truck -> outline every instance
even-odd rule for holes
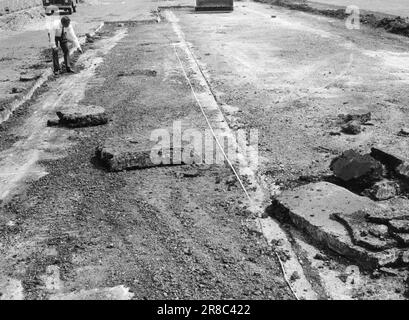
[[[76,11],[76,5],[78,2],[78,0],[43,0],[43,6],[46,11],[47,14],[53,14],[58,11],[65,11],[69,14],[71,14]]]

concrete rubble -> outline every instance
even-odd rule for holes
[[[171,146],[167,147],[158,147],[158,143],[147,140],[137,140],[133,138],[125,137],[121,137],[119,138],[111,139],[96,148],[96,158],[110,171],[119,171],[135,169],[143,169],[157,166],[176,165],[201,163],[201,159],[193,150],[189,150],[182,147],[175,147]]]
[[[348,150],[343,153],[338,157],[337,157],[331,162],[330,167],[336,177],[344,181],[349,181],[358,179],[362,180],[363,179],[371,181],[380,179],[383,171],[382,164],[369,155],[362,155],[357,152],[353,150]]]
[[[57,120],[49,120],[48,123],[49,126],[60,125],[72,128],[91,126],[102,125],[107,123],[109,119],[105,109],[99,106],[81,105],[76,106],[69,106],[61,110],[56,112],[59,119]]]
[[[295,189],[285,191],[273,200],[270,212],[271,216],[283,222],[289,222],[302,231],[315,243],[348,258],[364,268],[371,269],[386,265],[397,264],[403,250],[394,246],[393,240],[383,240],[372,235],[367,230],[367,235],[357,231],[360,226],[363,231],[370,226],[375,227],[376,224],[365,220],[368,212],[376,212],[380,211],[385,213],[385,209],[366,197],[359,196],[339,186],[326,182],[319,182],[299,187]],[[364,225],[359,226],[352,221],[356,221]],[[339,217],[343,218],[343,223],[339,222]]]

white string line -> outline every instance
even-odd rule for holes
[[[202,113],[204,116],[214,138],[216,142],[223,154],[223,155],[234,173],[250,202],[253,202],[251,198],[243,184],[240,178],[231,162],[228,158],[216,136],[208,118],[194,90],[190,80],[188,77],[184,67],[177,52],[175,43],[173,45],[174,51],[186,79],[190,87],[196,101],[200,108]],[[281,259],[275,249],[274,252],[279,262],[280,267],[285,281],[290,290],[296,299],[296,300],[300,300],[293,289],[288,279]],[[260,226],[260,230],[262,231],[262,227],[261,222],[257,219]]]
[[[195,99],[199,106],[203,115],[204,115],[206,121],[216,142],[220,149],[223,155],[239,182],[243,190],[250,201],[252,201],[252,200],[244,186],[244,185],[241,179],[237,173],[233,165],[229,159],[224,151],[224,150],[216,136],[216,135],[204,110],[195,92],[190,80],[187,75],[176,49],[176,45],[174,43],[173,45],[174,51],[186,79],[190,87]]]

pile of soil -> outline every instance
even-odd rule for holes
[[[37,23],[42,21],[45,17],[44,9],[41,7],[35,7],[29,9],[5,15],[0,17],[0,31],[20,31],[30,23]]]

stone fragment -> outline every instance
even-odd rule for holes
[[[353,150],[347,150],[338,157],[332,160],[330,167],[336,177],[344,181],[348,181],[364,177],[368,178],[371,181],[380,179],[383,171],[382,164],[369,155],[367,154],[363,155]]]
[[[361,133],[362,130],[360,121],[354,120],[352,121],[350,121],[340,126],[343,133],[354,135]]]
[[[367,222],[365,216],[366,218],[366,213],[363,211],[358,211],[352,214],[334,213],[333,215],[336,219],[342,223],[349,232],[351,237],[354,244],[358,245],[373,251],[380,251],[394,247],[396,244],[396,240],[387,237],[387,228],[385,225],[386,231],[382,237],[382,238],[377,236],[372,233],[376,229],[376,225]]]
[[[365,210],[365,211],[367,215],[366,217],[369,222],[384,224],[388,224],[388,222],[394,219],[409,219],[409,215],[404,211],[397,210],[393,211],[388,209],[381,208],[378,210]]]
[[[382,224],[371,224],[373,223],[369,224],[368,229],[369,234],[381,239],[383,238],[387,238],[389,235],[389,231],[387,226]]]
[[[403,252],[402,255],[402,263],[405,265],[409,265],[409,250],[407,250]]]
[[[72,128],[80,127],[93,126],[105,124],[108,122],[108,116],[103,107],[97,106],[87,105],[89,106],[81,105],[76,106],[69,106],[61,110],[56,112],[56,113],[59,118],[59,124]]]
[[[399,184],[393,181],[383,180],[375,183],[372,188],[371,187],[370,193],[373,198],[377,200],[386,200],[394,197],[398,195],[400,191],[399,190]]]
[[[359,196],[342,187],[326,182],[319,182],[302,186],[292,190],[286,190],[274,199],[271,206],[270,215],[279,220],[290,222],[298,228],[306,233],[313,241],[342,255],[352,260],[364,268],[375,268],[381,265],[392,263],[399,258],[392,249],[379,252],[371,252],[353,243],[349,231],[339,222],[332,218],[333,213],[343,213],[344,216],[352,215],[361,210],[366,212],[382,210],[376,203],[368,198]]]
[[[394,219],[389,221],[389,226],[391,230],[392,231],[396,233],[409,233],[409,220],[402,220]]]
[[[109,288],[97,288],[93,289],[76,291],[67,293],[62,293],[50,295],[49,299],[52,300],[131,300],[135,293],[130,292],[128,288],[122,285],[117,286]]]
[[[21,93],[25,90],[23,87],[13,87],[11,91],[12,94],[16,94]]]
[[[51,119],[47,120],[47,126],[51,127],[54,126],[58,126],[60,123],[59,119]]]
[[[110,171],[119,171],[135,169],[141,169],[158,166],[201,163],[202,161],[201,157],[193,150],[189,148],[168,146],[162,146],[148,140],[144,141],[138,141],[134,139],[121,137],[108,140],[102,145],[97,147],[96,154],[97,159]]]
[[[400,244],[400,245],[405,247],[409,247],[409,234],[407,233],[393,233],[394,236]]]
[[[340,116],[344,122],[357,121],[362,124],[363,124],[371,120],[371,112],[370,112],[366,110],[357,110],[344,115],[340,115]]]
[[[384,164],[388,169],[393,170],[400,175],[404,177],[409,178],[409,162],[408,158],[409,156],[408,149],[406,145],[402,146],[405,151],[399,152],[398,148],[388,147],[375,147],[371,149],[371,156]]]
[[[37,73],[28,73],[24,74],[21,74],[20,77],[20,81],[25,82],[37,80],[41,76]]]
[[[403,128],[399,131],[398,135],[403,136],[409,136],[409,128]]]

